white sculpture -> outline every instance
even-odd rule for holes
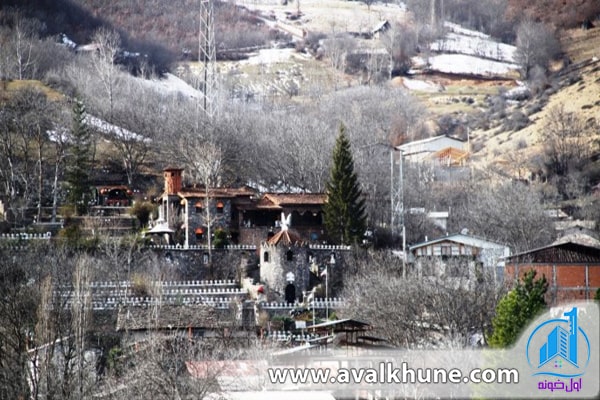
[[[282,232],[283,231],[287,231],[290,226],[291,228],[291,223],[292,215],[291,213],[286,217],[285,213],[283,211],[281,214],[281,219],[280,224]]]

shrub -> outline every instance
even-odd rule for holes
[[[228,235],[228,234],[225,230],[221,229],[217,229],[214,234],[213,246],[214,244],[215,248],[223,248],[229,244]]]
[[[156,206],[150,202],[145,201],[141,202],[135,202],[133,206],[130,211],[130,214],[136,217],[139,221],[141,228],[147,225],[151,214],[156,210]]]

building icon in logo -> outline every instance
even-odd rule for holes
[[[578,308],[575,307],[563,314],[564,318],[547,320],[538,325],[529,336],[526,348],[527,361],[534,371],[533,375],[543,375],[567,378],[582,376],[590,363],[590,342],[588,336],[578,323]]]
[[[551,361],[560,357],[574,366],[578,368],[577,358],[578,344],[577,335],[578,331],[577,322],[577,308],[573,308],[571,311],[563,314],[569,318],[569,325],[568,330],[560,326],[556,326],[547,336],[547,341],[540,347],[539,356],[539,368]]]

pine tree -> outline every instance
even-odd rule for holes
[[[517,283],[516,287],[505,295],[499,302],[496,309],[496,315],[492,321],[493,329],[493,333],[489,340],[490,346],[500,348],[507,347],[515,343],[525,326],[546,308],[546,304],[544,296],[548,287],[548,283],[545,276],[535,281],[536,270],[529,270],[525,274]]]
[[[73,123],[71,131],[71,146],[67,163],[66,177],[69,187],[68,202],[75,206],[78,214],[83,214],[87,211],[87,207],[90,197],[90,179],[89,172],[91,168],[91,133],[85,121],[86,115],[85,105],[77,98],[73,107]]]
[[[345,126],[340,124],[339,133],[333,153],[333,161],[327,188],[328,199],[324,209],[324,220],[328,235],[333,242],[346,244],[355,243],[361,239],[366,229],[365,204],[358,182],[358,178],[354,170],[354,164],[349,141],[345,133]]]

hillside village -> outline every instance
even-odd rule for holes
[[[369,389],[348,393],[271,387],[264,381],[267,364],[289,365],[289,356],[332,353],[339,349],[355,356],[392,349],[426,350],[503,347],[498,326],[502,301],[514,287],[540,286],[543,307],[600,299],[600,6],[574,1],[571,13],[544,12],[515,0],[488,1],[479,9],[471,1],[391,2],[315,0],[212,2],[136,2],[58,1],[55,5],[33,0],[0,4],[0,394],[0,398],[205,399],[295,398],[402,398]],[[428,398],[426,389],[409,397]]]

